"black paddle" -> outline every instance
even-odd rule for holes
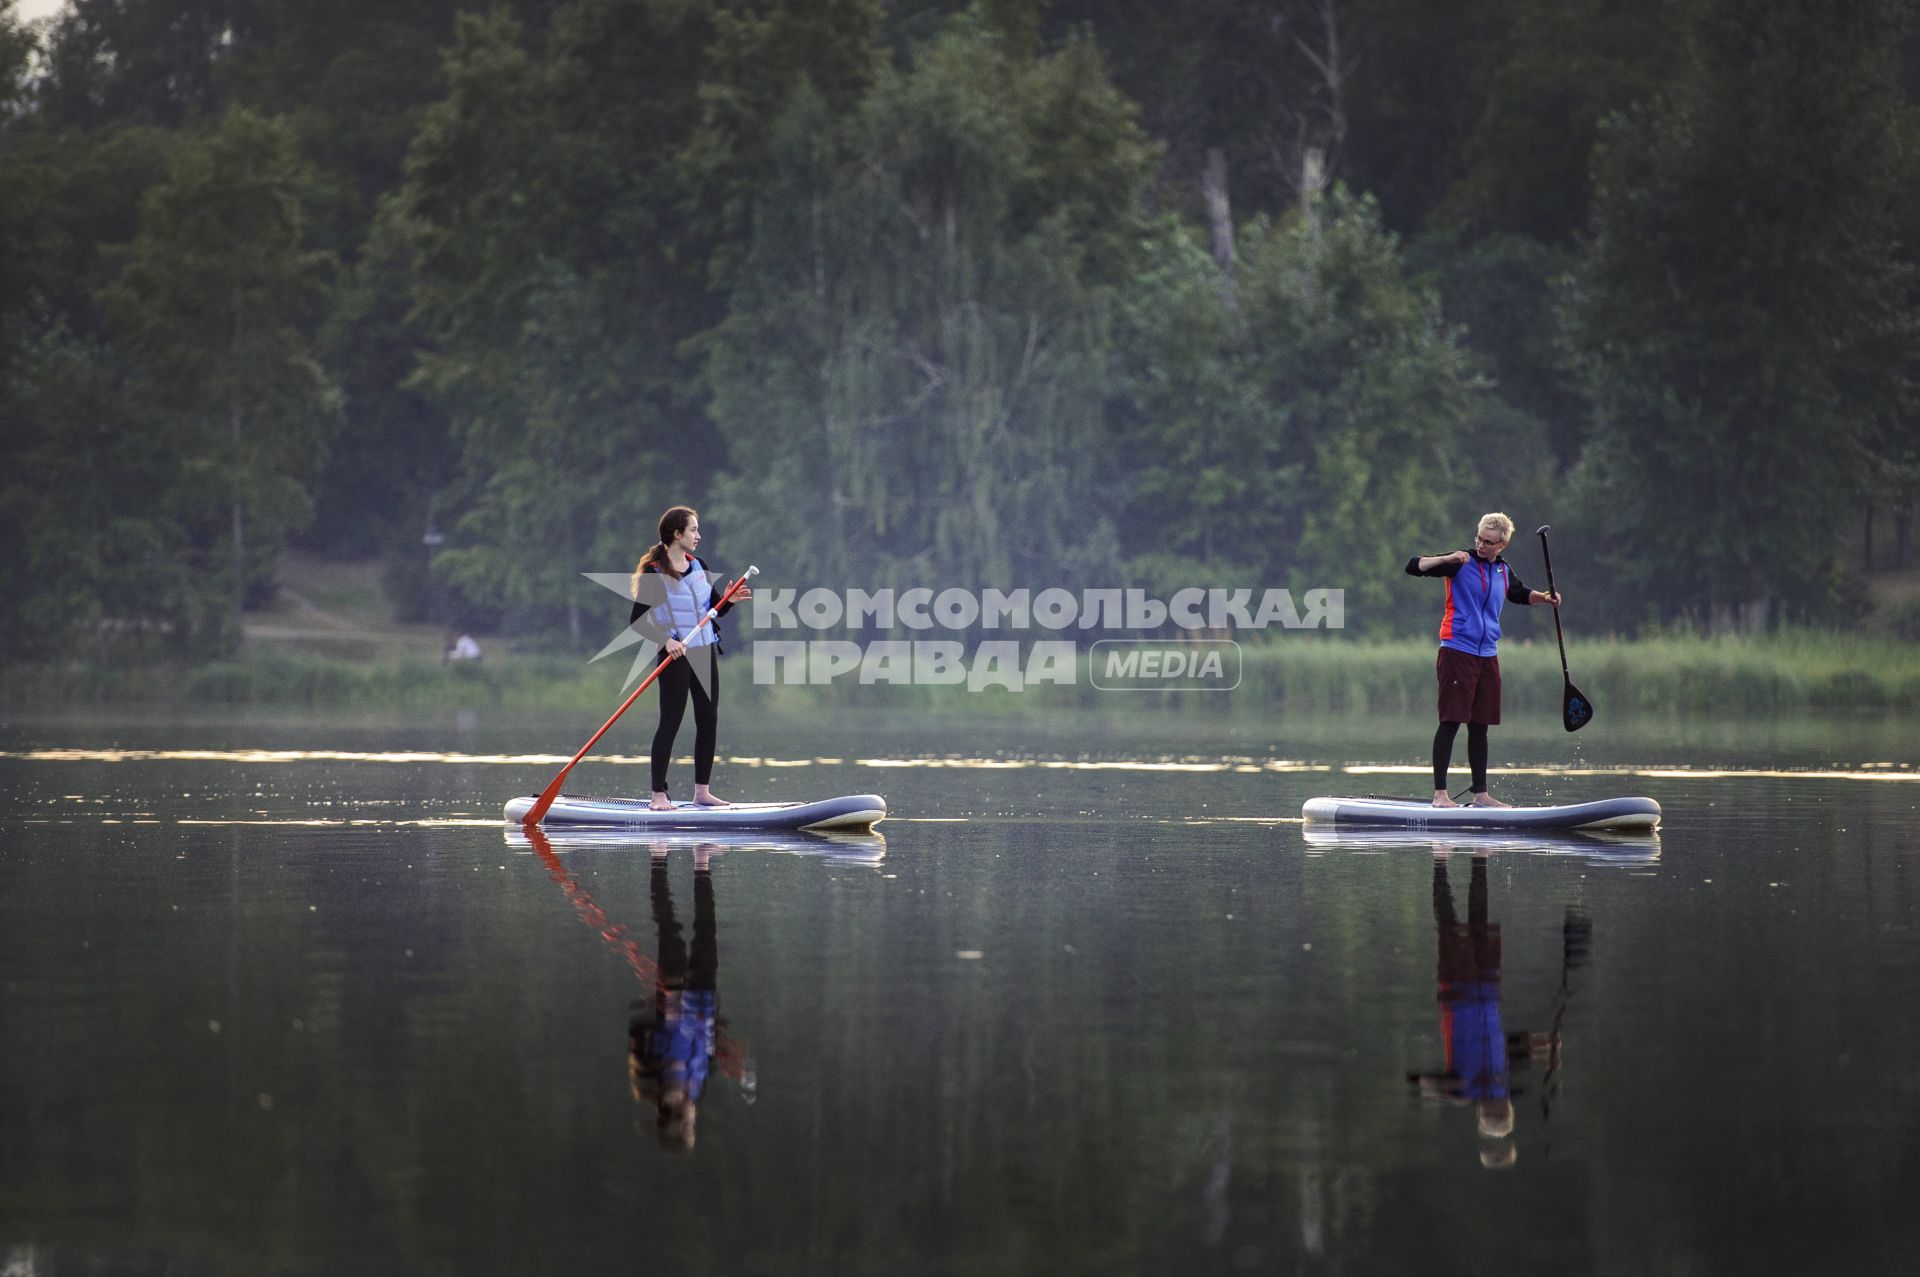
[[[1594,710],[1591,703],[1571,682],[1567,666],[1559,608],[1555,605],[1553,612],[1564,682],[1563,701],[1563,724],[1567,732],[1575,732],[1592,720]],[[1549,583],[1549,593],[1558,595],[1554,583],[1547,537],[1551,525],[1542,525],[1537,531],[1542,547]]]
[[[1559,1091],[1562,1060],[1562,1030],[1570,1001],[1572,972],[1585,966],[1591,951],[1593,926],[1577,903],[1566,906],[1563,924],[1563,962],[1559,986],[1555,995],[1555,1007],[1546,1045],[1547,1062],[1542,1076],[1541,1099],[1542,1127],[1550,1121],[1550,1108]]]

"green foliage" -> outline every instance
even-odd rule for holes
[[[1219,149],[1228,167],[1236,208],[1279,208],[1293,198],[1297,146],[1303,137],[1326,145],[1326,122],[1316,114],[1311,69],[1294,39],[1315,35],[1304,3],[1260,3],[1255,0],[1192,0],[1177,6],[1153,0],[1058,0],[1047,7],[1047,27],[1059,38],[1075,32],[1090,33],[1108,59],[1115,84],[1140,106],[1143,126],[1167,148],[1155,194],[1163,206],[1195,219],[1204,216],[1199,179],[1210,149]]]
[[[375,215],[378,203],[400,183],[405,157],[426,108],[444,91],[437,72],[463,0],[419,0],[400,6],[377,0],[339,0],[323,6],[300,0],[253,0],[256,17],[247,43],[222,65],[222,82],[234,100],[285,122],[314,168],[306,200],[313,242],[339,255],[344,266],[315,352],[340,386],[343,416],[325,468],[314,480],[315,514],[300,543],[337,555],[421,563],[425,512],[434,494],[452,479],[457,469],[444,411],[427,397],[404,386],[427,342],[406,319],[412,304],[404,250]],[[396,605],[424,606],[431,593],[395,595]]]
[[[1816,616],[1828,605],[1837,579],[1839,537],[1869,488],[1874,461],[1908,419],[1915,341],[1911,263],[1896,241],[1897,110],[1889,49],[1901,31],[1902,7],[1892,2],[1855,6],[1842,18],[1815,3],[1785,0],[1756,15],[1745,6],[1713,5],[1697,30],[1698,66],[1658,101],[1607,122],[1598,163],[1594,239],[1575,304],[1587,383],[1600,423],[1585,466],[1589,517],[1603,532],[1609,581],[1668,616],[1748,607],[1749,616],[1777,605]]]
[[[387,212],[392,237],[414,261],[414,320],[436,345],[411,384],[449,411],[462,472],[452,495],[460,512],[455,546],[442,555],[441,568],[453,586],[535,625],[564,613],[579,634],[580,571],[631,566],[659,510],[684,496],[686,473],[671,463],[702,452],[676,446],[676,429],[701,430],[675,405],[675,298],[688,295],[687,269],[660,233],[671,196],[648,184],[630,142],[642,138],[635,101],[606,101],[606,94],[670,91],[658,78],[693,50],[666,43],[684,32],[685,5],[581,4],[569,7],[545,60],[524,50],[519,26],[504,14],[463,18],[445,68],[449,96],[428,111],[407,162],[407,183]]]
[[[301,538],[302,543],[341,557],[362,558],[374,555],[418,561],[434,497],[459,471],[444,410],[410,382],[425,344],[409,318],[412,303],[406,246],[389,219],[376,224],[358,250],[357,261],[339,276],[317,346],[319,358],[339,377],[343,403],[341,420],[323,472],[317,477],[315,521]],[[424,595],[394,595],[396,605],[425,603]]]
[[[1075,44],[1047,57],[1024,56],[988,24],[966,17],[917,52],[911,68],[884,73],[853,117],[837,122],[820,93],[796,92],[774,135],[775,175],[757,209],[754,237],[725,322],[705,345],[713,415],[728,438],[736,470],[716,489],[715,514],[736,536],[785,549],[796,577],[844,582],[931,580],[954,584],[1084,580],[1115,570],[1112,533],[1103,526],[1111,464],[1103,417],[1106,329],[1113,288],[1129,274],[1139,236],[1136,207],[1154,155],[1089,45]]]
[[[1468,520],[1455,498],[1476,493],[1473,455],[1463,451],[1469,415],[1488,406],[1469,359],[1440,317],[1437,299],[1408,278],[1396,239],[1382,230],[1376,205],[1338,190],[1303,216],[1248,228],[1236,308],[1225,299],[1216,265],[1188,238],[1163,236],[1126,313],[1134,435],[1129,444],[1138,476],[1127,522],[1136,570],[1163,590],[1244,572],[1253,584],[1345,588],[1349,623],[1371,631],[1422,606],[1402,586],[1403,559]]]
[[[1191,232],[1167,224],[1149,241],[1149,262],[1125,294],[1118,331],[1126,374],[1121,408],[1127,434],[1122,448],[1133,472],[1123,522],[1132,575],[1164,596],[1195,583],[1197,569],[1238,583],[1271,575],[1301,501],[1303,463],[1284,448],[1288,432],[1287,406],[1264,397],[1257,374],[1266,351],[1224,297],[1222,273]]]
[[[76,652],[97,658],[110,647],[135,642],[155,600],[176,594],[190,576],[177,528],[160,516],[153,486],[174,465],[151,433],[127,430],[134,406],[129,365],[92,322],[100,253],[96,238],[135,224],[139,191],[165,171],[167,140],[150,129],[72,139],[51,135],[30,115],[0,123],[0,304],[0,516],[0,651],[44,659]]]
[[[1347,47],[1353,62],[1352,82],[1347,86],[1350,137],[1338,176],[1352,188],[1369,193],[1380,202],[1387,226],[1409,235],[1427,225],[1462,175],[1465,148],[1486,108],[1488,90],[1506,39],[1516,26],[1516,10],[1532,0],[1476,0],[1439,5],[1427,0],[1357,0],[1349,6],[1332,5],[1348,25]]]
[[[1296,587],[1346,585],[1349,615],[1366,629],[1406,595],[1395,575],[1406,555],[1461,520],[1448,498],[1465,487],[1455,468],[1472,464],[1459,448],[1476,385],[1470,365],[1441,320],[1436,298],[1408,282],[1397,256],[1397,243],[1380,229],[1377,211],[1365,200],[1349,204],[1338,192],[1323,215],[1271,231],[1267,242],[1248,253],[1248,322],[1276,357],[1262,387],[1274,399],[1291,394],[1296,454],[1311,467],[1289,576]]]
[[[306,484],[323,452],[335,405],[329,381],[307,345],[328,263],[304,249],[299,191],[303,172],[286,131],[260,118],[234,112],[209,133],[168,140],[146,131],[109,132],[67,148],[27,128],[10,165],[36,195],[24,203],[21,236],[48,248],[10,302],[39,332],[7,347],[5,472],[0,488],[0,522],[23,553],[7,565],[8,648],[38,654],[157,643],[189,654],[224,650],[238,641],[237,601],[246,582],[271,582],[274,553],[309,508]],[[108,233],[125,226],[131,239],[110,253],[74,231]]]
[[[1568,583],[1617,629],[1770,609],[1846,624],[1862,515],[1910,519],[1915,480],[1911,395],[1920,221],[1920,20],[1895,0],[1831,9],[1808,0],[1482,0],[1441,7],[1418,0],[1111,0],[421,0],[79,0],[40,35],[0,8],[0,605],[7,653],[227,650],[289,536],[334,555],[382,555],[408,611],[586,638],[584,571],[630,567],[666,504],[706,505],[715,555],[763,561],[783,579],[865,584],[1339,585],[1361,630],[1428,629],[1432,599],[1397,574],[1407,552],[1450,548],[1481,509],[1557,524]],[[1228,283],[1199,176],[1221,154],[1239,251]],[[1320,150],[1335,186],[1303,199],[1301,160]],[[431,581],[422,536],[430,517],[453,536]]]
[[[1464,344],[1477,356],[1501,404],[1513,419],[1512,428],[1499,428],[1485,437],[1480,461],[1494,466],[1500,485],[1535,483],[1535,488],[1505,498],[1516,505],[1537,504],[1549,494],[1539,487],[1575,463],[1586,438],[1586,405],[1572,376],[1560,296],[1566,278],[1579,266],[1578,256],[1517,234],[1501,232],[1467,243],[1452,235],[1427,237],[1409,253],[1441,296],[1448,321],[1460,327]],[[1508,472],[1498,470],[1508,460],[1517,464]]]
[[[39,95],[49,116],[63,125],[86,127],[133,123],[176,127],[195,114],[212,113],[223,104],[219,67],[235,47],[245,46],[258,13],[251,0],[73,0],[54,23],[47,53],[48,67]]]
[[[711,36],[697,97],[702,112],[676,166],[684,176],[707,236],[711,278],[727,286],[752,240],[754,210],[764,187],[777,176],[775,149],[787,108],[797,94],[815,98],[826,117],[839,119],[856,110],[885,63],[878,36],[884,16],[879,0],[781,0],[767,5],[714,7]]]
[[[1589,224],[1590,163],[1601,119],[1653,97],[1685,68],[1689,52],[1687,22],[1695,7],[1692,0],[1506,0],[1487,9],[1503,11],[1495,44],[1497,60],[1487,80],[1483,110],[1459,150],[1460,173],[1436,219],[1477,234],[1505,232],[1564,248]]]
[[[172,472],[156,491],[161,511],[185,530],[198,589],[173,618],[181,643],[216,651],[237,643],[240,605],[253,581],[272,581],[272,555],[312,513],[307,483],[320,465],[338,409],[336,390],[311,353],[311,337],[332,259],[305,249],[300,190],[305,173],[285,127],[236,109],[212,133],[187,139],[175,150],[166,180],[151,189],[143,202],[139,231],[121,256],[120,273],[103,297],[120,350],[133,361],[129,390],[143,407],[139,429],[159,435]],[[222,616],[210,600],[222,587],[234,603]]]
[[[20,18],[14,0],[0,0],[0,118],[11,116],[21,109],[29,95],[28,76],[32,61],[38,51],[39,43],[33,31]]]

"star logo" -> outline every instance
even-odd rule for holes
[[[590,664],[631,647],[638,647],[622,690],[630,689],[655,662],[672,633],[655,620],[655,610],[669,601],[670,591],[677,587],[683,592],[687,587],[658,572],[639,573],[636,598],[633,573],[606,573],[588,572],[581,575],[619,596],[626,603],[640,602],[644,609],[638,619],[627,626],[590,659]],[[687,648],[683,657],[704,689],[712,694],[714,667],[714,645],[705,644]],[[710,597],[716,602],[725,589],[716,584]],[[711,630],[716,622],[709,622],[706,628]]]

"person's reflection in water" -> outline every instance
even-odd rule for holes
[[[1470,880],[1468,921],[1464,926],[1458,922],[1447,871],[1448,846],[1434,847],[1433,908],[1438,934],[1438,999],[1446,1061],[1444,1070],[1410,1075],[1421,1094],[1475,1107],[1481,1143],[1480,1159],[1489,1169],[1513,1166],[1518,1153],[1511,1141],[1514,1125],[1512,1070],[1515,1061],[1524,1066],[1531,1053],[1531,1035],[1504,1033],[1500,1004],[1501,937],[1499,924],[1489,921],[1487,852],[1474,856]]]
[[[652,851],[651,894],[653,913],[658,930],[658,976],[652,1003],[635,1000],[629,1030],[629,1083],[634,1100],[655,1106],[655,1131],[664,1148],[689,1152],[696,1142],[698,1105],[713,1067],[720,1040],[717,1013],[717,950],[714,892],[710,862],[712,846],[703,844],[694,850],[694,914],[692,943],[689,949],[674,910],[668,871],[668,849],[657,845]]]

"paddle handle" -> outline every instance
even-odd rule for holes
[[[529,828],[539,825],[559,795],[564,782],[570,772],[675,658],[669,653],[654,669],[593,736],[576,753],[552,780],[523,818],[523,826]],[[744,574],[729,587],[720,600],[711,606],[692,629],[695,631],[712,621],[749,579],[758,574],[758,567],[750,565]]]
[[[1547,535],[1551,525],[1542,525],[1537,531],[1542,547],[1543,557],[1549,582],[1549,593],[1557,595],[1557,589],[1554,584],[1550,550]],[[1557,641],[1564,680],[1570,684],[1570,675],[1567,664],[1559,607],[1554,605],[1553,612]]]

